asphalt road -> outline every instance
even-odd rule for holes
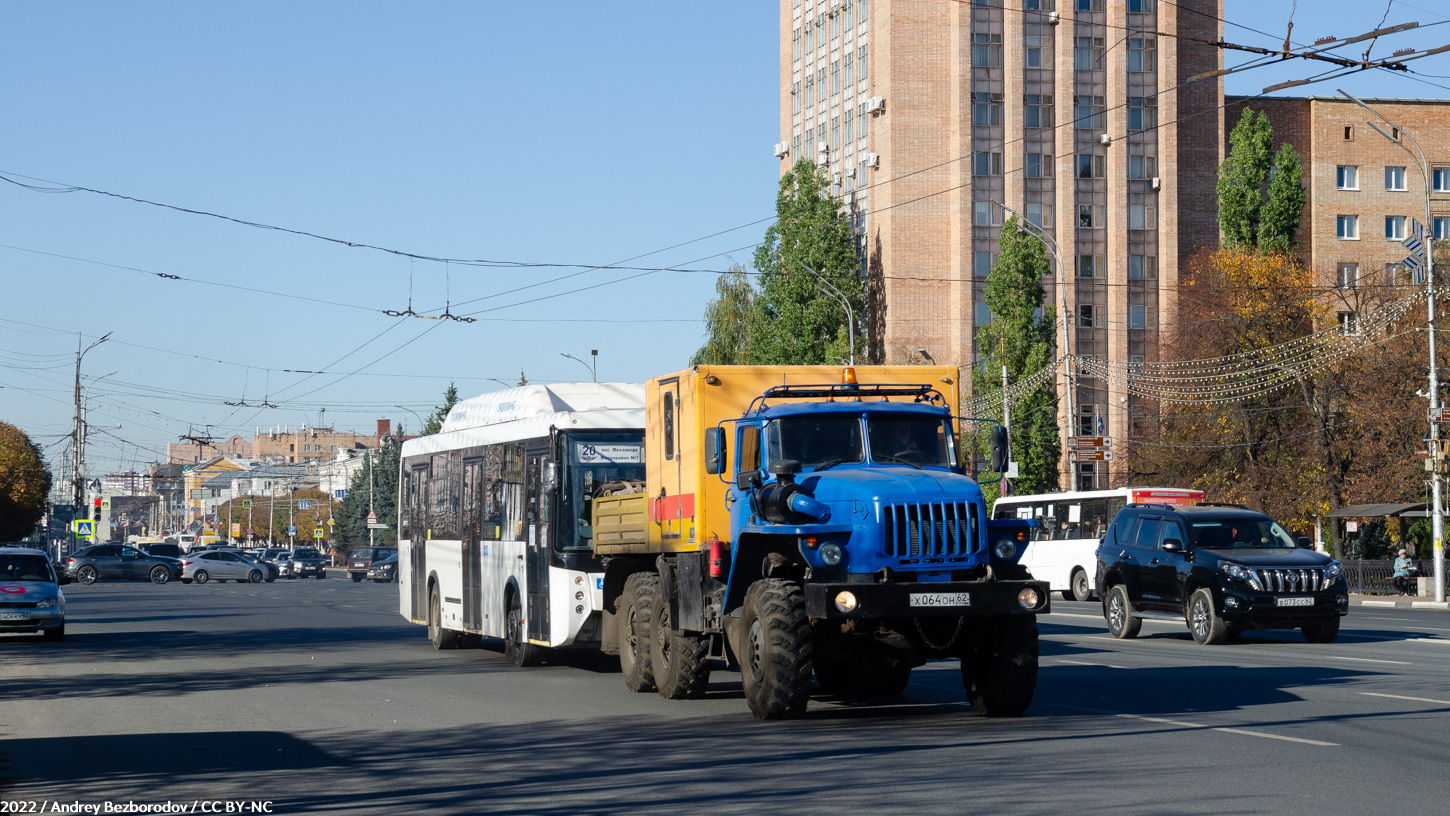
[[[804,721],[762,723],[748,715],[736,673],[716,673],[705,701],[670,701],[626,691],[614,661],[576,654],[541,667],[518,670],[494,648],[434,653],[420,628],[397,616],[395,587],[333,579],[256,585],[107,584],[69,587],[68,640],[54,645],[30,637],[0,636],[0,771],[7,800],[98,804],[265,800],[274,812],[579,814],[584,813],[872,813],[1353,814],[1450,812],[1450,613],[1353,610],[1336,644],[1311,646],[1296,632],[1250,633],[1229,646],[1198,647],[1182,626],[1150,622],[1136,641],[1108,640],[1097,605],[1060,602],[1041,622],[1043,666],[1029,717],[985,720],[965,704],[955,661],[917,669],[907,694],[887,702],[816,695]]]

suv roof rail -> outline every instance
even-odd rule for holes
[[[1202,501],[1195,506],[1225,507],[1249,510],[1258,513],[1245,505],[1237,503],[1217,502]]]
[[[1147,508],[1160,509],[1174,511],[1174,507],[1165,503],[1131,503],[1125,506],[1128,508]]]

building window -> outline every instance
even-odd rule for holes
[[[1078,227],[1087,229],[1100,228],[1105,227],[1104,207],[1100,205],[1079,205]]]
[[[830,144],[833,150],[840,147],[840,117],[838,116],[831,119]]]
[[[1002,126],[1002,98],[1001,94],[981,93],[972,93],[972,124],[976,126]]]
[[[806,107],[810,107],[814,105],[814,75],[809,73],[805,76],[804,85],[804,103]]]
[[[808,24],[805,26],[803,35],[804,45],[804,50],[809,57],[814,48],[814,34],[812,25]]]
[[[1031,128],[1049,128],[1053,126],[1054,117],[1053,112],[1053,97],[1049,95],[1028,94],[1024,96],[1024,126]]]
[[[1434,192],[1450,192],[1450,168],[1434,168],[1432,171],[1432,188]]]
[[[1092,328],[1096,325],[1095,316],[1095,306],[1090,304],[1083,304],[1078,306],[1079,318],[1079,327],[1084,328]]]
[[[1049,11],[1053,9],[1053,0],[1024,0],[1023,5],[1024,10],[1035,11]]]
[[[1046,223],[1050,223],[1052,219],[1052,205],[1048,204],[1042,204],[1030,203],[1026,205],[1026,220],[1036,226],[1041,227]]]
[[[1341,333],[1347,335],[1358,335],[1357,314],[1354,312],[1340,312],[1338,316]]]
[[[1157,176],[1156,163],[1156,157],[1137,155],[1129,155],[1128,162],[1129,179],[1138,180],[1147,180]]]
[[[1079,255],[1077,264],[1078,272],[1078,276],[1084,278],[1094,278],[1096,270],[1095,256],[1089,255]]]
[[[990,202],[980,201],[974,203],[974,224],[978,226],[997,226],[1002,224],[1002,210]]]
[[[1103,11],[1104,5],[1104,0],[1075,0],[1075,8],[1077,12]]]
[[[854,27],[851,3],[847,0],[842,10],[843,18],[843,27],[848,38],[852,32]]]
[[[853,120],[854,109],[848,108],[844,111],[843,135],[844,143],[848,150],[851,148],[855,140],[854,135],[854,118]]]
[[[1147,14],[1154,13],[1156,0],[1128,0],[1128,11],[1131,13],[1142,13]]]
[[[839,61],[832,61],[830,69],[830,94],[839,94],[841,89],[841,85],[840,66]]]
[[[1103,178],[1105,174],[1105,156],[1097,154],[1076,154],[1075,159],[1075,177],[1080,178]]]
[[[1152,229],[1156,227],[1156,207],[1141,205],[1129,205],[1129,228],[1139,230]]]
[[[1385,168],[1385,187],[1386,191],[1406,191],[1405,167],[1395,167],[1391,166]]]
[[[1338,287],[1344,289],[1355,288],[1357,284],[1358,272],[1358,263],[1341,263],[1337,265]]]
[[[1337,219],[1337,237],[1342,240],[1359,240],[1358,225],[1358,215],[1340,215]]]
[[[859,80],[866,80],[868,73],[868,44],[863,44],[857,50],[857,57]],[[865,20],[864,6],[863,4],[861,18]]]
[[[1338,190],[1358,190],[1357,175],[1357,166],[1338,166],[1336,169],[1336,185]]]
[[[1128,70],[1135,72],[1152,72],[1156,70],[1156,38],[1128,38]]]
[[[972,67],[1002,67],[1002,38],[1001,34],[979,33],[972,33]]]
[[[1045,178],[1052,176],[1052,158],[1050,154],[1032,153],[1026,153],[1025,174],[1027,178]]]
[[[1052,40],[1051,36],[1041,35],[1027,35],[1025,39],[1025,67],[1031,69],[1051,68],[1051,56]]]
[[[974,303],[974,317],[975,325],[980,326],[988,325],[991,321],[992,317],[990,310],[987,304],[983,303]]]
[[[795,28],[792,37],[792,57],[795,62],[801,60],[802,44],[802,32],[800,28]]]
[[[793,83],[791,88],[792,104],[792,113],[798,115],[802,112],[802,103],[800,83]]]
[[[840,25],[841,21],[839,14],[834,14],[830,16],[830,35],[833,39],[839,37],[841,29]]]
[[[1450,217],[1436,216],[1432,220],[1432,233],[1435,240],[1450,240]]]
[[[1143,280],[1156,278],[1156,257],[1141,255],[1129,255],[1128,274],[1129,279]]]
[[[1080,129],[1101,129],[1105,127],[1105,100],[1104,96],[1076,95],[1074,99],[1074,127]]]
[[[1129,328],[1138,329],[1146,328],[1146,305],[1129,305]]]
[[[973,155],[973,175],[977,176],[1002,175],[1002,154],[998,152],[978,152]]]
[[[1105,38],[1097,37],[1075,37],[1074,42],[1074,70],[1103,70],[1103,62],[1105,50]]]
[[[993,254],[989,252],[974,252],[973,257],[973,276],[979,278],[985,278],[989,275],[993,262]]]
[[[843,84],[848,94],[853,90],[854,76],[853,72],[854,68],[853,53],[847,49],[843,59]]]
[[[1395,241],[1403,241],[1405,237],[1405,216],[1385,216],[1385,239]]]
[[[1128,129],[1133,130],[1148,130],[1156,127],[1156,98],[1150,97],[1133,97],[1129,99],[1128,116]]]

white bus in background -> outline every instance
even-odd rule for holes
[[[1203,502],[1205,497],[1202,491],[1174,488],[1128,487],[1114,489],[1003,497],[994,503],[993,518],[1033,519],[1039,523],[1021,561],[1036,579],[1049,581],[1051,591],[1061,591],[1063,599],[1085,601],[1096,596],[1096,547],[1116,513],[1129,504],[1149,503],[1182,506]]]
[[[426,625],[434,648],[452,648],[479,637],[504,638],[506,652],[521,666],[538,660],[543,648],[599,648],[604,567],[592,551],[591,502],[595,496],[644,484],[644,389],[642,385],[584,383],[522,386],[462,401],[452,408],[439,433],[406,441],[402,447],[398,523],[399,612],[410,621]]]

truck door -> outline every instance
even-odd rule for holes
[[[678,380],[674,378],[660,381],[660,421],[654,425],[654,433],[660,434],[661,465],[660,470],[661,478],[659,492],[652,498],[651,515],[659,531],[663,550],[676,549],[681,540],[686,518],[694,514],[693,495],[685,498],[682,494],[684,452],[681,444],[680,389]]]
[[[528,600],[526,612],[527,637],[532,640],[549,642],[549,570],[552,503],[548,494],[544,491],[543,472],[548,456],[547,447],[526,451],[526,579],[528,586]]]

